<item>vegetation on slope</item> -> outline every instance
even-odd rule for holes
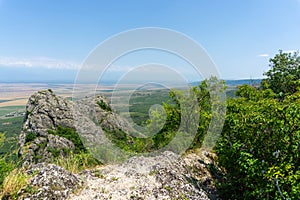
[[[49,130],[48,133],[51,134],[59,136],[65,138],[69,140],[73,143],[75,147],[74,152],[70,149],[63,149],[64,151],[64,156],[62,156],[60,152],[55,149],[48,149],[54,156],[52,162],[66,169],[71,172],[76,172],[76,173],[84,169],[90,168],[95,166],[101,164],[98,160],[95,159],[89,151],[85,148],[79,135],[73,128],[63,127],[59,126],[56,130]]]
[[[23,117],[13,117],[15,118],[0,119],[0,190],[6,176],[11,173],[13,169],[15,169],[18,165],[17,152],[17,146],[18,136],[20,133],[23,120]]]
[[[205,80],[198,86],[191,87],[188,91],[172,89],[169,93],[168,101],[162,103],[162,109],[157,108],[150,111],[150,118],[145,123],[146,130],[142,133],[147,137],[141,138],[130,136],[121,130],[113,131],[105,130],[108,137],[114,144],[126,151],[135,153],[150,152],[158,150],[166,147],[168,150],[172,150],[178,153],[182,153],[182,150],[201,147],[202,142],[210,124],[212,114],[211,110],[212,105],[220,101],[215,96],[212,100],[213,95],[210,95],[209,91],[221,92],[225,90],[224,82],[220,81],[215,78],[211,78],[210,80]],[[140,110],[146,109],[150,108],[149,102],[151,103],[155,102],[159,103],[157,93],[151,101],[147,95],[145,99],[149,101]],[[173,144],[171,149],[167,146],[172,140]],[[141,101],[140,99],[134,98],[135,102]],[[190,146],[185,146],[185,141]],[[194,132],[196,134],[189,134]]]

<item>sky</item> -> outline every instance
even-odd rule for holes
[[[0,82],[49,82],[53,81],[72,82],[88,55],[101,43],[112,36],[131,29],[147,27],[156,27],[170,29],[181,33],[191,38],[204,48],[217,67],[222,79],[235,79],[262,78],[264,73],[269,69],[268,62],[280,49],[290,52],[300,49],[300,0],[163,0],[129,0],[125,1],[121,0],[85,0],[46,0],[42,1],[38,0],[0,0]],[[180,71],[188,68],[188,64],[166,53],[151,52],[145,51],[130,54],[119,59],[112,64],[111,71],[107,73],[106,79],[129,69],[135,66],[150,63],[161,63],[165,65],[173,65]],[[186,75],[190,81],[198,78],[193,76],[190,70]]]

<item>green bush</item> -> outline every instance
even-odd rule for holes
[[[28,132],[26,135],[25,139],[25,143],[27,143],[33,141],[37,138],[37,133],[33,132]]]
[[[222,136],[216,149],[220,165],[226,169],[226,175],[223,181],[219,185],[219,190],[223,199],[298,199],[300,195],[300,173],[299,169],[300,165],[299,149],[300,145],[300,94],[299,92],[280,100],[271,96],[266,98],[268,91],[248,87],[248,92],[244,92],[238,91],[238,94],[247,94],[245,98],[243,95],[236,99],[228,100],[226,121],[223,129]],[[250,99],[248,93],[252,93]]]
[[[67,139],[71,141],[75,146],[75,153],[83,152],[87,152],[87,150],[84,146],[78,133],[72,128],[66,127],[62,127],[60,126],[56,129],[58,130],[49,130],[48,133],[51,134],[66,138]]]
[[[61,149],[56,149],[47,147],[47,151],[48,151],[53,155],[53,159],[52,162],[55,163],[72,172],[76,172],[76,173],[84,169],[95,166],[101,164],[98,160],[94,158],[92,154],[87,150],[83,144],[79,135],[74,129],[66,127],[62,127],[60,126],[55,130],[48,130],[49,134],[57,135],[58,136],[63,137],[69,140],[73,143],[75,147],[74,151],[70,149],[65,148]]]
[[[111,112],[112,110],[110,106],[101,99],[100,101],[97,101],[97,103],[102,110],[103,108],[103,110]]]
[[[223,130],[222,135],[216,148],[220,165],[225,168],[226,172],[225,178],[219,185],[219,190],[223,199],[299,199],[300,193],[300,101],[300,58],[297,53],[292,54],[280,51],[274,58],[270,59],[270,70],[266,72],[267,78],[263,80],[261,89],[259,89],[245,85],[240,87],[236,93],[238,98],[228,100],[227,109],[227,114]]]
[[[146,130],[142,134],[149,137],[143,138],[134,137],[121,130],[104,130],[107,136],[115,145],[128,152],[133,153],[151,152],[165,147],[172,142],[174,138],[177,134],[182,135],[182,141],[174,141],[171,146],[174,147],[174,152],[180,149],[193,148],[197,148],[201,147],[205,135],[208,129],[212,116],[212,106],[216,106],[220,101],[219,96],[210,94],[211,93],[221,93],[225,90],[224,82],[212,77],[211,79],[203,81],[198,87],[192,87],[187,90],[171,90],[168,97],[164,96],[166,91],[163,91],[164,99],[168,101],[163,103],[156,92],[153,96],[149,94],[145,97],[139,97],[133,98],[132,103],[137,104],[143,103],[141,98],[146,98],[147,102],[144,108],[138,107],[132,107],[130,111],[138,111],[137,114],[150,108],[150,103],[156,102],[161,103],[164,110],[158,109],[151,110],[150,117],[146,122]],[[212,144],[216,140],[212,134],[210,140]],[[195,137],[192,139],[190,133],[195,133]],[[190,147],[185,143],[191,143]],[[189,91],[189,95],[185,94]]]

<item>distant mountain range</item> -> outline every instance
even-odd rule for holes
[[[37,84],[37,83],[56,84],[72,84],[74,83],[74,79],[73,81],[69,80],[57,80],[53,81],[49,80],[31,81],[12,81],[4,80],[6,81],[0,80],[0,83],[22,83],[26,84],[33,83]],[[245,84],[252,85],[258,85],[261,83],[262,79],[242,79],[238,80],[225,80],[227,86],[236,86]],[[110,85],[114,85],[118,83],[117,81],[111,80],[105,80],[101,82],[101,85],[105,85],[109,86]],[[153,87],[158,88],[163,87],[162,85],[153,83],[148,83],[141,89],[145,89],[144,87]],[[197,81],[189,83],[189,85],[193,86],[197,86],[202,81]],[[128,84],[140,84],[143,82],[128,82]],[[174,83],[170,83],[171,85],[178,86],[175,81]],[[93,83],[91,82],[85,82],[88,84]]]
[[[262,79],[242,79],[238,80],[225,80],[227,86],[228,85],[235,86],[247,84],[248,85],[259,85],[261,83]],[[199,85],[200,82],[194,82],[190,83],[190,85],[195,86]]]

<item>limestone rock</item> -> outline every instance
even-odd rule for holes
[[[208,195],[197,185],[187,164],[181,157],[171,152],[165,152],[153,157],[136,156],[131,158],[123,164],[115,165],[110,165],[104,166],[98,169],[84,171],[81,175],[83,176],[86,184],[79,193],[70,195],[69,200],[79,200],[92,199],[105,200],[109,199],[120,200],[138,199],[149,200],[156,199],[160,200],[175,199],[191,199],[195,200],[204,199],[209,199]]]
[[[35,93],[30,97],[26,106],[26,114],[25,119],[19,139],[19,147],[20,145],[19,155],[24,159],[24,165],[29,165],[33,163],[44,162],[49,162],[53,156],[53,150],[63,156],[64,156],[64,149],[74,150],[75,148],[74,144],[66,138],[55,135],[49,134],[49,130],[55,130],[59,127],[71,128],[78,132],[83,139],[89,144],[101,144],[101,141],[108,141],[102,129],[113,132],[117,130],[121,130],[127,134],[132,131],[128,122],[112,111],[108,101],[103,97],[101,96],[85,98],[76,102],[75,103],[64,98],[56,95],[50,90],[45,90]]]
[[[33,199],[54,200],[52,199],[59,200],[64,200],[72,193],[82,187],[83,183],[79,176],[66,171],[60,167],[53,164],[40,163],[30,167],[30,169],[26,171],[30,175],[34,175],[29,180],[28,186],[32,188],[30,193],[24,189],[18,192],[18,199]]]
[[[19,139],[20,150],[18,154],[24,158],[24,165],[36,162],[41,162],[48,161],[51,157],[51,152],[46,150],[50,148],[60,150],[66,148],[73,150],[75,145],[70,141],[65,138],[49,134],[48,133],[49,130],[54,129],[59,126],[66,127],[74,128],[72,107],[73,107],[72,102],[68,101],[61,97],[57,96],[50,90],[44,90],[46,91],[41,91],[34,94],[30,97],[26,106],[26,114],[25,119]]]

